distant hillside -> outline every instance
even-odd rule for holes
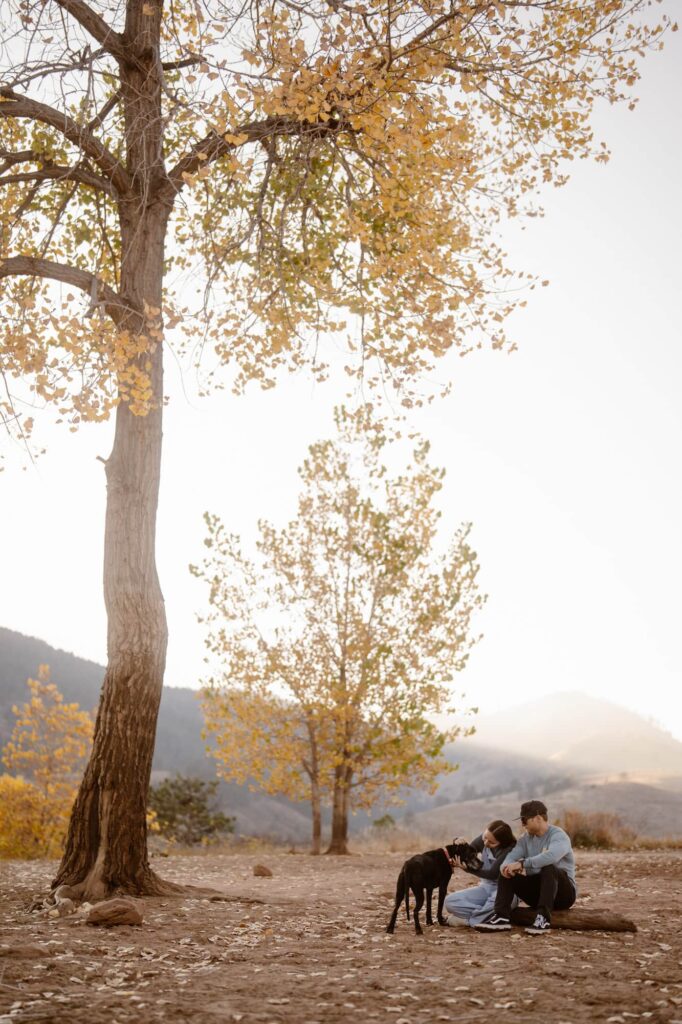
[[[476,737],[460,740],[446,748],[446,758],[459,769],[441,777],[435,794],[412,790],[403,792],[404,803],[396,807],[376,807],[372,815],[361,813],[352,818],[351,829],[359,830],[386,811],[429,833],[472,832],[492,818],[517,815],[519,802],[530,796],[544,797],[554,814],[566,807],[617,811],[644,834],[678,834],[682,828],[673,825],[673,818],[682,822],[682,745],[662,730],[629,711],[579,694],[563,694],[478,719]],[[0,746],[7,741],[13,724],[12,705],[26,700],[26,681],[43,662],[50,665],[52,677],[66,698],[90,709],[97,705],[105,668],[55,648],[42,641],[0,627]],[[179,773],[215,778],[215,766],[201,738],[202,717],[196,690],[165,686],[161,702],[152,778]],[[219,795],[222,808],[237,817],[237,831],[303,843],[309,838],[309,807],[229,783],[221,783]],[[608,785],[594,785],[589,775],[611,776]],[[639,775],[638,780],[617,778],[623,773]],[[657,785],[659,775],[668,779]]]
[[[437,791],[433,795],[419,791],[409,791],[404,794],[404,807],[390,813],[394,815],[421,811],[461,801],[466,801],[512,791],[534,792],[540,789],[547,793],[561,789],[573,783],[575,775],[562,766],[521,753],[513,753],[473,743],[470,737],[448,745],[444,752],[446,758],[452,765],[459,765],[458,769],[439,778]]]
[[[477,733],[472,743],[516,753],[533,753],[536,757],[551,760],[559,771],[611,774],[622,772],[682,776],[682,743],[654,722],[615,704],[578,692],[569,692],[550,695],[516,707],[481,717],[476,722]]]
[[[0,747],[9,737],[14,721],[12,705],[25,701],[27,694],[26,679],[35,675],[40,664],[49,664],[52,678],[67,701],[75,701],[86,710],[97,707],[105,668],[93,662],[54,648],[40,640],[0,627]],[[173,772],[214,777],[214,766],[205,753],[201,738],[202,718],[196,690],[165,687],[162,698],[153,767],[155,771]]]
[[[548,808],[550,820],[555,821],[566,809],[579,809],[587,813],[605,812],[617,815],[641,836],[660,837],[682,837],[682,789],[677,785],[673,788],[623,781],[604,783],[578,783],[550,794],[541,787],[531,792],[515,793],[445,805],[409,816],[405,824],[430,836],[456,834],[471,836],[481,831],[488,821],[498,818],[510,821],[516,831],[520,831],[517,822],[512,821],[519,813],[519,803],[530,795],[544,800]]]
[[[49,664],[52,677],[67,701],[77,701],[83,708],[92,709],[97,705],[104,676],[104,667],[55,648],[40,640],[0,627],[0,747],[8,740],[14,721],[11,705],[23,702],[27,695],[26,678],[35,675],[40,664]],[[166,775],[178,773],[215,779],[215,763],[205,754],[205,744],[201,737],[203,722],[197,691],[186,688],[164,687],[161,701],[153,765],[152,782]],[[267,835],[290,841],[306,841],[310,830],[308,806],[250,791],[247,787],[221,782],[218,796],[221,807],[237,817],[237,830],[245,834]]]

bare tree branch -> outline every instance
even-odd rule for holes
[[[130,56],[127,52],[125,44],[121,35],[111,28],[104,19],[82,0],[55,0],[58,6],[69,14],[105,49],[120,62],[130,63]]]
[[[126,170],[120,162],[86,126],[80,125],[64,112],[25,96],[21,96],[6,88],[0,88],[0,117],[26,118],[46,124],[60,132],[65,138],[84,152],[100,169],[119,194],[126,194],[132,190],[131,180]]]
[[[0,280],[13,276],[24,276],[39,277],[68,284],[86,293],[91,299],[93,304],[103,304],[107,313],[117,325],[131,326],[130,319],[134,318],[133,322],[137,327],[141,326],[141,311],[137,309],[117,292],[94,275],[78,268],[44,259],[22,256],[15,256],[0,262]]]
[[[349,121],[332,117],[328,121],[306,122],[279,116],[273,116],[260,121],[248,123],[235,128],[230,134],[236,137],[244,136],[243,140],[238,143],[227,141],[223,135],[214,132],[198,142],[183,156],[169,172],[167,185],[160,196],[166,200],[182,189],[186,177],[193,175],[202,167],[218,159],[246,143],[261,142],[278,137],[290,137],[294,136],[321,137],[354,131]]]
[[[26,153],[12,154],[0,169],[0,187],[10,184],[25,182],[41,182],[50,180],[65,181],[72,181],[95,189],[115,197],[115,191],[110,181],[98,175],[84,166],[66,166],[54,164],[50,161],[41,160],[39,156],[30,152]],[[34,171],[19,172],[5,175],[4,171],[14,164],[34,159],[42,165]]]
[[[118,89],[105,103],[101,109],[87,125],[88,130],[92,131],[101,126],[108,114],[112,112],[118,104],[122,98],[122,90]]]
[[[18,88],[24,88],[36,79],[44,80],[52,75],[64,75],[65,73],[91,69],[93,64],[108,52],[103,48],[93,51],[88,47],[73,60],[61,63],[57,61],[46,63],[38,62],[33,65],[25,65],[19,68],[17,77],[6,82],[6,86],[13,89]]]
[[[175,70],[182,69],[186,67],[195,66],[202,63],[205,59],[203,56],[195,55],[175,61],[167,62],[163,62],[161,66],[164,71]]]

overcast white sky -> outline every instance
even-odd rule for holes
[[[614,153],[608,166],[578,165],[568,187],[545,196],[546,219],[511,228],[504,237],[514,265],[551,279],[551,286],[529,294],[529,306],[512,323],[520,351],[512,356],[485,352],[443,364],[438,377],[455,379],[453,394],[413,420],[432,441],[434,461],[448,469],[443,499],[444,527],[471,519],[489,601],[478,623],[485,636],[459,681],[470,703],[489,711],[553,692],[575,688],[620,703],[655,718],[682,740],[681,649],[682,598],[681,364],[682,216],[681,163],[682,35],[669,36],[666,52],[647,58],[637,111],[604,107],[595,125]],[[187,565],[201,557],[204,509],[218,512],[233,530],[252,538],[258,516],[281,522],[293,510],[297,491],[296,469],[309,443],[330,431],[332,406],[344,393],[344,381],[317,387],[306,376],[286,379],[277,391],[188,402],[170,373],[159,531],[159,564],[170,624],[167,683],[197,687],[203,670],[202,635],[193,618],[206,601],[203,587],[188,574]],[[103,467],[96,457],[110,452],[111,426],[88,426],[75,435],[43,425],[49,451],[34,468],[23,469],[19,457],[10,453],[0,480],[0,623],[85,657],[105,661],[106,633],[101,581],[105,489]]]

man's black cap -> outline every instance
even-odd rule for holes
[[[540,815],[547,815],[547,809],[544,803],[538,800],[531,800],[526,802],[522,803],[520,810],[520,816],[512,820],[528,819]]]

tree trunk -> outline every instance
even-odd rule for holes
[[[161,406],[144,417],[134,417],[123,403],[118,407],[114,447],[106,465],[107,497],[104,566],[105,603],[108,615],[108,663],[98,711],[91,756],[73,809],[65,853],[54,885],[63,883],[80,887],[86,898],[99,898],[116,889],[136,893],[159,891],[149,866],[146,845],[146,804],[165,661],[167,634],[164,604],[155,567],[154,543],[161,446]],[[156,378],[161,376],[161,346],[155,354]]]
[[[331,836],[330,843],[326,851],[327,854],[347,855],[349,851],[348,846],[348,823],[350,780],[345,770],[341,769],[336,772],[333,795]]]
[[[637,932],[637,926],[632,920],[607,910],[591,908],[574,907],[567,911],[552,911],[552,928],[575,930],[624,931]],[[536,911],[526,907],[518,907],[512,911],[511,919],[512,924],[525,926],[532,925],[535,919]]]
[[[311,801],[312,823],[312,842],[311,853],[318,856],[321,852],[321,802],[319,784],[314,781],[311,785]]]
[[[163,393],[162,343],[160,337],[139,360],[141,370],[150,362],[154,407],[144,416],[134,415],[124,400],[117,407],[114,447],[106,464],[107,496],[104,561],[104,592],[108,621],[108,662],[99,706],[91,754],[72,813],[65,852],[54,885],[65,883],[77,887],[85,898],[99,898],[115,890],[136,893],[158,893],[176,889],[157,880],[149,866],[146,842],[146,806],[167,646],[166,616],[155,563],[155,534],[160,475]],[[143,313],[149,306],[161,311],[164,264],[164,246],[169,209],[151,201],[154,183],[163,175],[161,96],[158,49],[160,6],[129,0],[125,36],[137,56],[137,65],[121,67],[126,133],[127,166],[135,185],[134,194],[119,202],[121,238],[121,295],[141,314],[129,333],[147,332]]]
[[[312,839],[311,853],[318,856],[321,852],[321,800],[320,777],[317,734],[316,724],[314,716],[307,714],[306,723],[309,747],[310,759],[304,761],[304,768],[309,776],[311,791]]]

